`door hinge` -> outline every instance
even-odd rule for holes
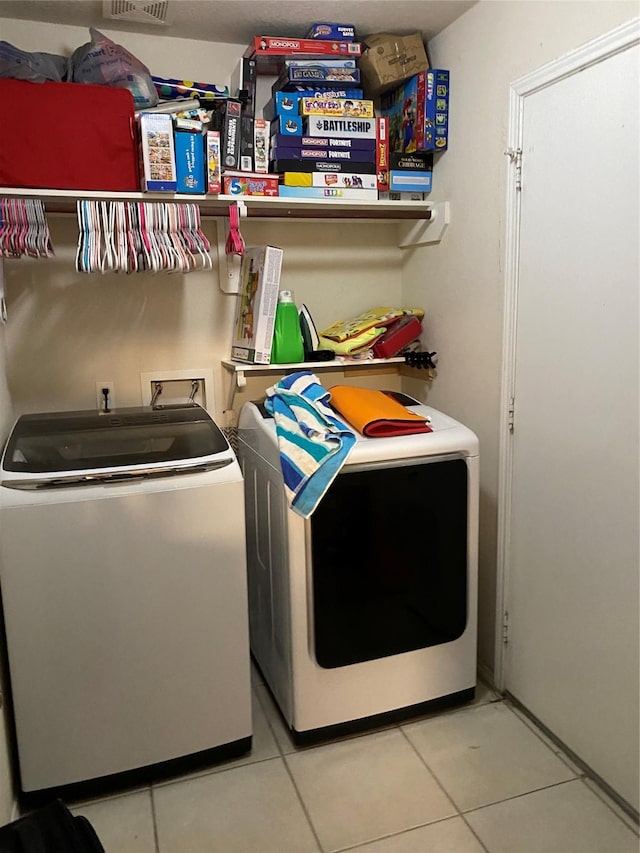
[[[515,167],[515,185],[516,191],[521,191],[522,187],[522,148],[510,148],[512,147],[506,149],[504,153],[508,156]]]
[[[508,640],[509,624],[509,616],[508,611],[505,611],[503,616],[502,635],[502,639],[503,645],[508,645],[509,639]]]
[[[510,396],[509,400],[508,413],[508,421],[507,425],[510,433],[514,432],[515,406],[515,398]]]

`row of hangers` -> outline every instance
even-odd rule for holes
[[[78,200],[77,205],[79,236],[75,268],[80,272],[174,272],[190,272],[197,269],[212,269],[209,241],[202,231],[199,208],[196,204],[153,202],[117,202]]]
[[[5,324],[7,319],[4,272],[4,258],[20,258],[24,256],[35,258],[49,258],[54,256],[43,202],[39,199],[0,198],[0,323]]]
[[[0,198],[0,256],[10,258],[18,258],[25,256],[36,258],[49,258],[55,256],[51,241],[43,201],[38,199]]]

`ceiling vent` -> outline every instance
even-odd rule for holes
[[[169,25],[168,10],[169,4],[168,0],[103,0],[103,16],[106,18],[141,23],[163,25]]]

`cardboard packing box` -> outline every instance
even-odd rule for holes
[[[415,33],[405,36],[390,34],[375,34],[366,39],[367,48],[363,53],[358,63],[366,97],[374,97],[398,85],[406,79],[424,70],[429,69],[429,65],[421,34]]]

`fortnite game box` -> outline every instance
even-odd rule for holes
[[[328,137],[316,137],[298,136],[282,134],[274,134],[271,138],[271,147],[275,148],[279,146],[286,147],[296,147],[300,148],[309,147],[337,148],[352,149],[359,149],[374,152],[376,147],[376,140],[372,138]]]

